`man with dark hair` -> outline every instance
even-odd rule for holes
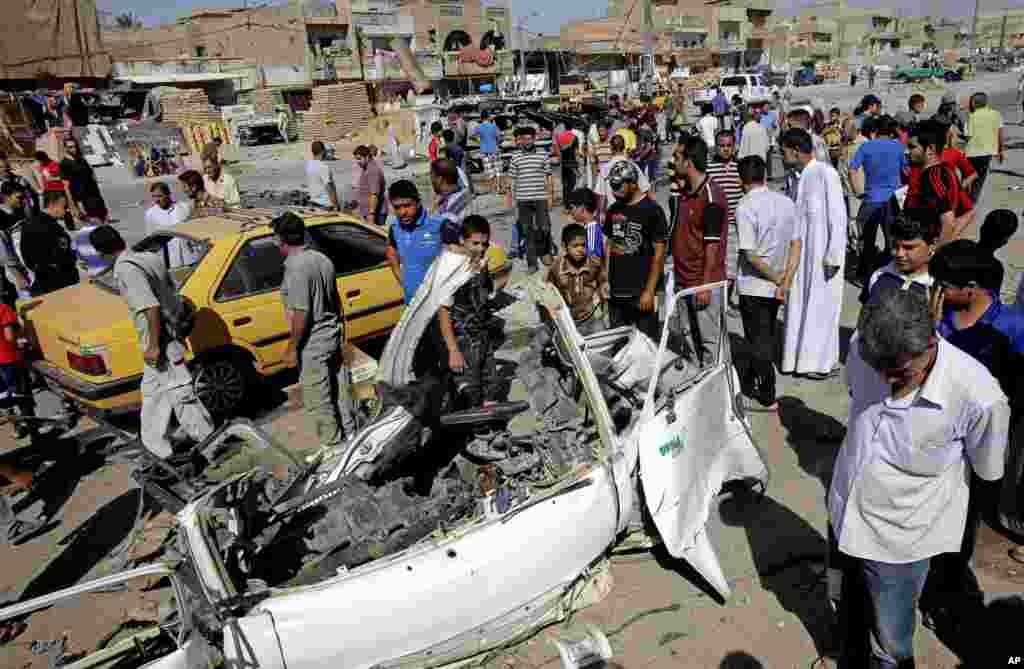
[[[311,152],[312,158],[306,162],[305,171],[310,200],[314,206],[332,211],[340,210],[340,200],[332,169],[324,160],[325,147],[322,141],[314,141],[311,145]]]
[[[810,134],[804,130],[792,127],[782,137],[782,146],[787,161],[802,166],[796,205],[797,213],[796,236],[803,240],[801,258],[785,308],[785,341],[781,371],[819,380],[835,376],[839,357],[839,322],[842,303],[843,277],[847,236],[847,213],[838,172],[826,161],[818,161],[814,156],[814,145]]]
[[[597,124],[597,140],[591,142],[589,148],[589,160],[593,187],[596,191],[598,181],[605,165],[610,161],[613,155],[611,144],[611,131],[613,123],[609,118],[602,118]]]
[[[942,556],[933,562],[922,607],[940,627],[949,622],[970,623],[983,605],[983,594],[970,565],[981,519],[995,517],[998,510],[1004,526],[1024,537],[1024,519],[1021,514],[1019,489],[1021,446],[1020,420],[1024,406],[1024,383],[1020,374],[1024,366],[1024,313],[1002,304],[998,292],[985,287],[997,261],[987,252],[970,240],[954,240],[939,249],[930,263],[931,273],[942,288],[944,309],[937,331],[944,339],[982,364],[998,381],[1009,402],[1012,413],[1007,477],[1003,484],[1008,488],[1005,498],[1010,504],[1000,505],[999,487],[972,477],[970,505],[960,551]]]
[[[212,198],[221,202],[228,207],[236,207],[241,205],[241,199],[239,189],[234,177],[223,170],[222,164],[216,156],[203,156],[204,183],[205,191]]]
[[[0,188],[4,185],[9,184],[22,193],[22,199],[24,204],[26,216],[31,216],[38,212],[40,206],[39,197],[29,180],[15,172],[7,154],[0,153]]]
[[[989,107],[987,94],[978,91],[971,97],[971,112],[968,118],[966,129],[968,140],[965,152],[975,169],[978,176],[971,194],[975,203],[979,202],[985,184],[993,156],[997,157],[1000,163],[1005,162],[1006,152],[1005,130],[1002,115],[996,110]]]
[[[968,468],[987,481],[1002,477],[1010,410],[1006,397],[991,374],[971,357],[937,335],[927,300],[919,293],[887,287],[863,307],[858,324],[859,353],[867,364],[863,373],[849,373],[851,401],[847,435],[836,461],[828,498],[830,523],[841,555],[843,572],[842,619],[849,621],[840,667],[913,667],[915,609],[933,557],[960,549],[968,502]],[[855,657],[869,647],[870,657]]]
[[[328,257],[318,250],[308,247],[305,225],[299,217],[290,212],[275,219],[272,224],[284,261],[284,274],[281,290],[281,297],[289,327],[289,341],[284,356],[284,364],[288,367],[298,367],[305,409],[311,425],[319,440],[319,450],[306,459],[311,462],[322,454],[328,454],[354,432],[353,417],[350,410],[348,373],[343,363],[344,335],[343,311],[336,285],[336,269]]]
[[[551,173],[551,166],[546,152],[536,150],[534,143],[536,132],[533,127],[518,127],[514,133],[517,138],[521,138],[520,151],[512,158],[509,170],[512,186],[506,197],[506,209],[512,209],[514,201],[518,210],[517,225],[526,244],[528,270],[535,273],[538,269],[538,259],[546,265],[550,265],[552,248],[550,236],[551,224],[548,206],[548,184]]]
[[[1006,246],[1018,229],[1018,218],[1016,213],[1008,209],[997,209],[989,212],[979,231],[978,248],[993,257],[997,251]],[[1005,275],[1005,270],[1001,262],[997,260],[992,268],[993,274],[983,285],[999,294],[1002,290],[1002,286]]]
[[[384,173],[379,165],[372,155],[369,147],[359,147],[355,156],[357,162],[361,170],[357,190],[357,198],[360,214],[368,223],[380,225],[383,223],[386,209],[384,199],[386,184]]]
[[[740,258],[738,269],[737,287],[744,332],[754,359],[748,370],[744,392],[757,400],[763,410],[777,410],[774,363],[777,349],[777,313],[792,284],[799,261],[802,243],[800,238],[795,236],[796,211],[791,199],[769,189],[765,183],[767,167],[761,156],[748,156],[739,161],[739,174],[745,194],[737,210],[738,243]]]
[[[415,185],[409,180],[400,180],[390,184],[388,195],[394,214],[388,219],[389,238],[386,256],[395,276],[401,282],[406,305],[410,304],[434,260],[442,251],[442,229],[445,222],[440,218],[431,216],[422,205],[420,195]]]
[[[903,174],[908,166],[905,146],[892,137],[892,128],[888,117],[879,117],[880,136],[864,143],[857,151],[850,163],[854,193],[865,198],[858,211],[858,225],[861,232],[858,276],[863,283],[880,265],[877,243],[878,231],[882,232],[884,250],[890,247],[890,226],[895,213],[889,203],[894,192],[901,187]]]
[[[608,174],[609,189],[615,194],[616,202],[609,208],[604,227],[607,272],[610,286],[609,315],[612,327],[634,325],[654,341],[659,341],[659,325],[657,311],[656,295],[664,264],[667,223],[662,207],[639,189],[640,173],[635,164],[624,160],[614,164]]]
[[[679,201],[679,213],[672,240],[673,276],[676,292],[726,280],[725,260],[727,249],[727,199],[722,187],[707,175],[708,159],[708,147],[701,138],[692,136],[677,147],[674,158],[676,171],[684,177],[685,190]],[[716,350],[720,344],[722,311],[721,290],[699,292],[687,297],[685,305],[669,315],[674,331],[681,340],[681,351],[693,358],[702,368],[717,364]],[[692,343],[693,350],[687,350]]]
[[[501,170],[501,164],[498,149],[502,140],[502,133],[492,119],[489,111],[481,111],[480,123],[472,132],[479,138],[480,155],[484,170],[484,177],[490,184],[492,192],[498,192],[498,180]]]
[[[23,225],[20,240],[20,253],[26,267],[34,276],[31,290],[33,296],[40,296],[78,283],[79,275],[71,238],[63,222],[68,206],[67,196],[62,192],[50,191],[44,193],[43,211]]]
[[[186,315],[189,311],[168,271],[161,252],[130,252],[119,232],[109,225],[98,227],[89,234],[89,242],[112,266],[121,297],[128,303],[144,361],[144,370],[141,385],[142,398],[140,439],[144,447],[158,458],[169,459],[174,453],[171,437],[173,418],[195,443],[201,443],[215,430],[210,415],[195,393],[193,379],[185,358]]]
[[[451,128],[447,128],[442,133],[442,137],[444,141],[444,156],[453,161],[458,167],[462,167],[464,160],[464,150],[461,144],[456,138],[456,132]]]
[[[603,229],[596,217],[599,205],[599,198],[590,188],[578,188],[570,194],[568,204],[570,215],[574,223],[584,227],[586,235],[586,252],[588,256],[603,258],[605,253]]]
[[[431,163],[431,182],[435,197],[433,216],[443,219],[442,238],[444,243],[450,245],[461,245],[461,225],[470,201],[469,191],[459,187],[459,171],[454,162],[448,159],[440,159]]]
[[[3,301],[13,307],[18,297],[30,297],[31,277],[28,273],[19,252],[21,232],[26,219],[23,190],[13,183],[5,181],[0,184],[0,263],[3,269],[4,290]]]
[[[975,209],[965,210],[966,205],[961,195],[959,178],[954,170],[941,159],[946,140],[947,128],[935,121],[929,120],[917,124],[910,136],[907,147],[910,163],[921,169],[919,179],[911,181],[904,204],[904,209],[913,217],[921,221],[937,218],[941,228],[940,242],[946,242],[957,238],[975,217]]]
[[[144,215],[147,233],[153,233],[161,228],[172,227],[189,219],[191,215],[191,206],[189,202],[175,202],[171,196],[170,188],[165,182],[157,181],[150,185],[149,191],[153,200],[153,206],[147,209]]]
[[[707,164],[707,176],[723,189],[727,202],[726,217],[726,226],[727,239],[725,265],[727,279],[731,282],[735,281],[737,274],[738,244],[736,214],[737,207],[744,194],[737,169],[736,156],[736,136],[731,130],[720,130],[715,137],[715,152]]]
[[[861,304],[866,303],[879,287],[888,286],[916,290],[930,300],[932,296],[930,291],[933,281],[928,269],[929,261],[937,246],[939,228],[931,220],[921,221],[909,215],[901,214],[894,218],[891,229],[890,242],[891,262],[875,271],[864,284],[860,297]]]

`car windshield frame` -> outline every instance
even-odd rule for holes
[[[168,261],[167,246],[172,239],[177,238],[192,243],[201,245],[201,250],[196,261],[192,264],[174,268],[170,270],[173,279],[178,290],[182,290],[191,276],[207,256],[212,245],[209,240],[201,239],[172,230],[153,232],[137,243],[131,246],[131,252],[145,252],[151,250],[152,240],[165,238],[167,240],[161,246],[162,253],[165,263]],[[92,279],[94,283],[104,289],[119,295],[121,290],[117,284],[112,266]]]

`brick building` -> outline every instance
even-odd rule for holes
[[[103,79],[109,75],[111,62],[102,49],[95,0],[52,0],[46,4],[28,0],[3,0],[4,21],[0,23],[0,80],[17,81],[46,80],[51,78],[81,80]]]

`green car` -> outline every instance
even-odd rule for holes
[[[892,75],[892,80],[899,82],[913,82],[920,81],[931,78],[938,78],[948,81],[956,81],[961,79],[960,73],[944,68],[927,68],[903,67],[895,70]]]

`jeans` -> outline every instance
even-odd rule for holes
[[[881,263],[876,241],[878,230],[882,230],[885,251],[889,251],[891,242],[890,236],[893,213],[888,200],[881,202],[863,202],[858,213],[858,221],[861,232],[861,243],[859,267],[858,275],[866,284],[872,273],[880,267]]]
[[[740,294],[739,299],[739,307],[746,339],[750,349],[752,360],[743,388],[762,405],[769,406],[776,402],[776,378],[774,364],[777,349],[778,311],[781,304],[778,299],[760,296],[751,296]]]
[[[568,207],[569,198],[571,193],[575,190],[577,181],[578,168],[576,164],[563,164],[561,170],[562,192],[562,203],[563,207]]]
[[[913,639],[915,626],[916,605],[929,570],[930,559],[925,559],[903,564],[894,564],[844,556],[843,593],[841,623],[845,624],[846,632],[839,666],[843,669],[866,667],[873,669],[914,669]],[[870,658],[863,658],[866,634]]]
[[[525,238],[528,268],[534,272],[538,267],[538,258],[551,255],[551,224],[547,200],[523,200],[518,202],[518,223],[521,233]]]
[[[992,156],[978,156],[967,158],[977,173],[977,178],[972,186],[970,195],[975,205],[979,203],[991,164]]]
[[[660,341],[659,322],[657,308],[649,312],[641,311],[639,303],[640,297],[630,298],[612,298],[609,302],[609,319],[612,328],[632,325],[647,336],[656,344]]]

